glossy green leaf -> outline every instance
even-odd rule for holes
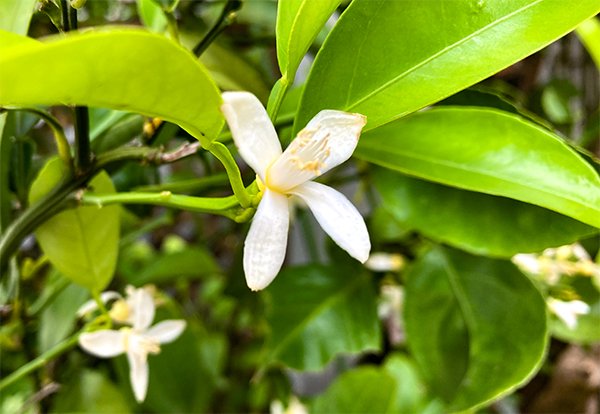
[[[278,360],[290,367],[302,370],[319,370],[339,353],[355,353],[367,350],[379,349],[381,333],[376,311],[376,296],[369,277],[357,267],[348,267],[339,265],[329,267],[311,266],[284,269],[268,289],[271,295],[272,307],[268,318],[271,328],[271,336],[267,344],[270,360]]]
[[[581,22],[600,11],[600,3],[596,0],[583,0],[575,2],[551,0],[484,0],[480,1],[414,0],[395,1],[381,0],[354,0],[343,14],[323,46],[311,70],[295,125],[296,132],[321,109],[337,109],[364,114],[368,117],[367,130],[384,124],[444,98],[477,82],[524,58],[572,30]]]
[[[498,256],[508,258],[518,253],[537,252],[549,247],[554,247],[572,243],[582,238],[598,233],[597,229],[565,216],[537,206],[502,197],[462,190],[412,178],[391,170],[379,168],[374,171],[373,182],[382,198],[382,206],[390,213],[393,218],[408,228],[416,230],[433,239],[478,254]]]
[[[358,158],[417,177],[469,190],[507,197],[547,208],[600,228],[600,179],[592,167],[564,142],[552,133],[517,116],[489,109],[443,107],[415,114],[364,134],[355,153]]]
[[[388,373],[374,367],[360,367],[342,374],[327,391],[316,399],[312,410],[315,414],[346,413],[396,413],[394,405],[395,390],[397,385],[393,377]]]
[[[407,276],[405,310],[405,322],[409,347],[420,367],[426,381],[433,392],[444,400],[449,411],[461,411],[481,406],[508,393],[527,381],[541,365],[547,344],[546,305],[542,296],[529,279],[517,270],[511,262],[488,259],[436,247],[420,258]]]
[[[33,14],[37,0],[2,0],[0,3],[0,29],[19,34],[24,35],[27,33],[31,18]],[[0,45],[2,42],[0,39]]]
[[[595,17],[594,17],[587,20],[578,26],[576,30],[577,34],[595,62],[597,67],[600,68],[600,21]]]
[[[279,65],[282,74],[291,84],[294,80],[295,74],[302,59],[319,32],[334,11],[340,4],[342,0],[280,0],[278,4],[276,29],[277,53]]]
[[[162,36],[135,29],[90,30],[59,37],[50,37],[43,43],[20,45],[4,52],[0,57],[0,105],[76,104],[126,110],[160,118],[178,124],[205,144],[216,137],[224,121],[219,109],[221,101],[220,94],[204,67],[189,52]]]
[[[79,207],[62,211],[36,228],[35,235],[41,248],[48,257],[53,266],[72,281],[83,286],[92,291],[98,292],[104,289],[112,279],[117,260],[120,222],[119,207],[115,205],[101,208],[93,207]],[[60,159],[54,158],[47,163],[31,186],[30,195],[30,202],[35,202],[54,187],[65,173],[64,165]],[[89,187],[101,193],[114,193],[115,189],[107,173],[102,172],[90,181]]]

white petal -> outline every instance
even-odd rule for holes
[[[139,330],[146,330],[153,321],[155,313],[155,306],[152,294],[147,288],[139,288],[128,291],[129,295],[127,299],[128,304],[132,313],[130,321],[132,324],[134,329]]]
[[[155,325],[146,331],[144,334],[145,337],[148,337],[153,340],[160,343],[167,343],[171,342],[177,338],[182,333],[186,326],[186,321],[182,320],[165,320]]]
[[[80,317],[92,312],[97,309],[98,309],[98,305],[95,299],[87,301],[77,310],[77,316]],[[121,298],[121,296],[118,292],[112,291],[108,291],[101,293],[100,298],[102,303],[106,303],[111,300]]]
[[[282,154],[282,149],[275,129],[266,111],[260,102],[253,94],[246,92],[224,92],[222,96],[224,103],[221,108],[229,126],[232,136],[241,156],[246,162],[259,176],[264,183],[266,170],[271,163]]]
[[[360,213],[344,195],[328,186],[314,182],[308,182],[293,189],[291,193],[300,197],[305,201],[324,230],[336,243],[353,257],[363,263],[368,259],[371,246],[366,225]]]
[[[133,349],[128,352],[127,355],[130,367],[130,380],[135,398],[140,403],[144,401],[147,392],[149,372],[147,360],[147,356],[144,352],[140,352]]]
[[[276,192],[266,189],[253,220],[245,242],[243,264],[248,287],[252,290],[260,290],[269,285],[279,272],[285,258],[289,225],[289,210],[287,197]]]
[[[93,332],[84,333],[79,336],[79,345],[87,352],[96,356],[104,358],[108,358],[116,356],[125,352],[125,332],[113,330],[101,330]]]
[[[318,176],[347,160],[352,154],[357,144],[362,128],[366,123],[366,119],[363,115],[331,110],[325,110],[318,113],[297,136],[285,151],[281,157],[277,159],[269,169],[266,184],[283,192]]]

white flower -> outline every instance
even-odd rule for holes
[[[275,129],[262,105],[254,95],[246,92],[227,92],[222,94],[224,102],[222,109],[240,154],[252,169],[257,173],[259,185],[264,188],[262,199],[258,207],[244,246],[244,269],[248,286],[253,290],[263,289],[275,278],[284,261],[289,227],[289,197],[296,196],[302,199],[309,207],[322,227],[336,243],[353,257],[364,263],[369,256],[370,244],[367,228],[360,214],[347,198],[336,190],[312,180],[348,159],[356,147],[360,133],[367,120],[363,115],[331,110],[324,110],[317,114],[298,135],[283,153]]]
[[[403,256],[399,254],[391,253],[380,252],[376,252],[371,254],[368,259],[364,264],[367,269],[377,272],[398,272],[404,267],[405,263]]]
[[[130,379],[136,400],[141,403],[145,398],[148,384],[148,370],[147,355],[152,354],[158,354],[160,350],[160,344],[172,342],[183,332],[186,324],[185,320],[165,320],[151,327],[155,312],[155,307],[151,294],[148,289],[130,289],[128,293],[127,306],[131,305],[131,312],[127,313],[126,320],[131,321],[132,327],[124,327],[118,330],[102,330],[81,334],[79,338],[79,344],[85,351],[99,357],[106,358],[114,357],[123,353],[127,353],[130,369]]]
[[[572,330],[576,328],[577,324],[577,316],[586,314],[590,312],[590,306],[584,302],[576,300],[566,302],[552,298],[548,298],[547,303],[550,310],[559,318],[563,321],[568,328]]]

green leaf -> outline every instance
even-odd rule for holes
[[[120,222],[119,207],[115,205],[101,208],[95,207],[79,207],[61,212],[40,225],[35,232],[38,243],[54,267],[72,281],[83,286],[92,291],[98,292],[104,289],[112,279],[117,260]],[[66,173],[63,162],[55,157],[47,163],[31,186],[29,199],[32,204],[54,187]],[[107,173],[102,172],[89,182],[89,187],[101,193],[114,193],[115,189]]]
[[[367,350],[379,349],[381,333],[376,311],[376,296],[369,277],[358,268],[338,265],[334,267],[312,266],[290,268],[283,270],[268,289],[272,299],[272,307],[268,318],[271,328],[271,335],[267,344],[270,360],[278,360],[290,367],[302,370],[318,370],[340,353],[355,353]]]
[[[549,120],[557,124],[570,124],[582,118],[582,111],[572,106],[571,100],[581,94],[578,90],[570,81],[561,79],[555,79],[545,86],[542,92],[541,99],[542,108]]]
[[[162,7],[153,0],[136,0],[138,14],[143,24],[152,31],[158,33],[162,33],[166,30],[168,23],[167,17],[166,17]]]
[[[79,308],[89,297],[89,292],[85,289],[78,285],[69,283],[67,287],[62,290],[42,312],[40,318],[38,332],[39,354],[47,351],[64,339],[73,331],[77,317],[76,313]],[[56,289],[56,285],[65,281],[65,278],[56,271],[51,279],[46,283],[46,289],[51,291]]]
[[[276,28],[277,54],[280,69],[282,74],[290,84],[294,81],[295,74],[303,57],[323,26],[341,2],[341,0],[280,0],[278,3]]]
[[[325,393],[316,399],[311,412],[316,414],[345,413],[391,413],[395,412],[394,402],[395,392],[397,385],[393,377],[388,373],[374,367],[359,367],[341,375]]]
[[[600,68],[600,21],[594,17],[583,22],[577,27],[576,32],[582,42],[590,54],[598,68]]]
[[[531,54],[572,30],[581,22],[599,12],[600,6],[597,0],[584,0],[573,2],[550,0],[484,0],[480,1],[414,0],[395,1],[381,0],[355,0],[347,8],[329,36],[318,55],[310,74],[295,125],[296,132],[321,109],[337,109],[364,114],[369,118],[366,130],[372,129],[433,103],[488,77]]]
[[[82,371],[78,371],[77,375],[71,377],[64,389],[61,388],[54,401],[53,412],[82,412],[104,414],[122,413],[124,414],[132,412],[120,389],[115,386],[107,377],[98,371],[87,369],[83,369]]]
[[[27,33],[31,18],[33,14],[37,0],[2,0],[0,3],[0,29],[19,34],[24,35]]]
[[[126,110],[160,118],[178,124],[206,145],[217,136],[224,122],[219,109],[221,98],[218,90],[205,69],[190,52],[162,36],[135,29],[90,30],[59,37],[50,37],[43,43],[19,45],[3,52],[0,58],[0,105],[15,105],[20,106],[37,105],[74,104]]]
[[[508,393],[527,381],[539,369],[547,344],[546,305],[542,296],[529,279],[517,270],[511,262],[487,259],[436,247],[420,258],[407,276],[405,310],[405,322],[409,348],[417,361],[431,390],[445,401],[449,411],[460,411],[479,407]]]
[[[600,228],[600,179],[592,167],[564,142],[552,133],[516,116],[489,109],[443,107],[415,114],[364,134],[355,153],[358,158],[417,177],[469,190],[507,197],[547,208]]]
[[[517,253],[537,252],[549,247],[554,247],[572,243],[582,238],[598,233],[597,229],[570,218],[540,207],[506,198],[462,190],[412,178],[387,169],[378,168],[374,171],[373,182],[382,198],[382,206],[390,213],[393,218],[408,228],[416,230],[437,241],[443,242],[476,254],[490,255],[510,258]]]

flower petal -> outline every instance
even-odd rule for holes
[[[229,126],[232,136],[241,156],[246,162],[259,176],[263,182],[265,181],[266,169],[283,152],[275,129],[265,109],[260,102],[253,94],[246,92],[224,92],[222,96],[224,103],[221,108]]]
[[[96,300],[92,299],[92,300],[87,301],[83,304],[81,306],[77,311],[76,316],[81,317],[99,308]],[[118,292],[114,291],[106,291],[100,294],[100,298],[102,303],[106,303],[111,300],[121,298],[121,296]]]
[[[130,380],[135,398],[140,403],[144,401],[147,392],[149,372],[146,353],[135,349],[132,349],[127,352],[127,356],[130,367]]]
[[[153,321],[155,313],[155,306],[153,297],[151,291],[143,287],[144,288],[128,289],[128,295],[127,302],[130,307],[131,314],[130,321],[132,324],[134,329],[139,330],[146,330]]]
[[[104,358],[108,358],[116,356],[125,352],[125,332],[113,330],[101,330],[93,332],[84,333],[79,336],[79,345],[87,352],[93,355]]]
[[[331,110],[325,110],[318,113],[296,137],[281,156],[273,164],[269,169],[266,184],[282,192],[286,192],[290,189],[322,174],[347,160],[352,154],[357,145],[359,136],[363,127],[366,123],[366,119],[363,115]]]
[[[288,201],[286,196],[270,190],[266,188],[253,220],[248,234],[245,241],[243,264],[248,287],[252,290],[260,290],[268,286],[278,273],[285,258],[289,225],[289,208]]]
[[[171,342],[181,335],[186,326],[186,321],[182,320],[165,320],[155,325],[149,329],[143,335],[159,343],[167,343]]]
[[[348,252],[351,256],[363,263],[368,259],[371,246],[366,225],[360,213],[344,195],[330,187],[319,183],[309,181],[293,189],[291,193],[298,196],[304,200],[325,232],[342,248]]]

